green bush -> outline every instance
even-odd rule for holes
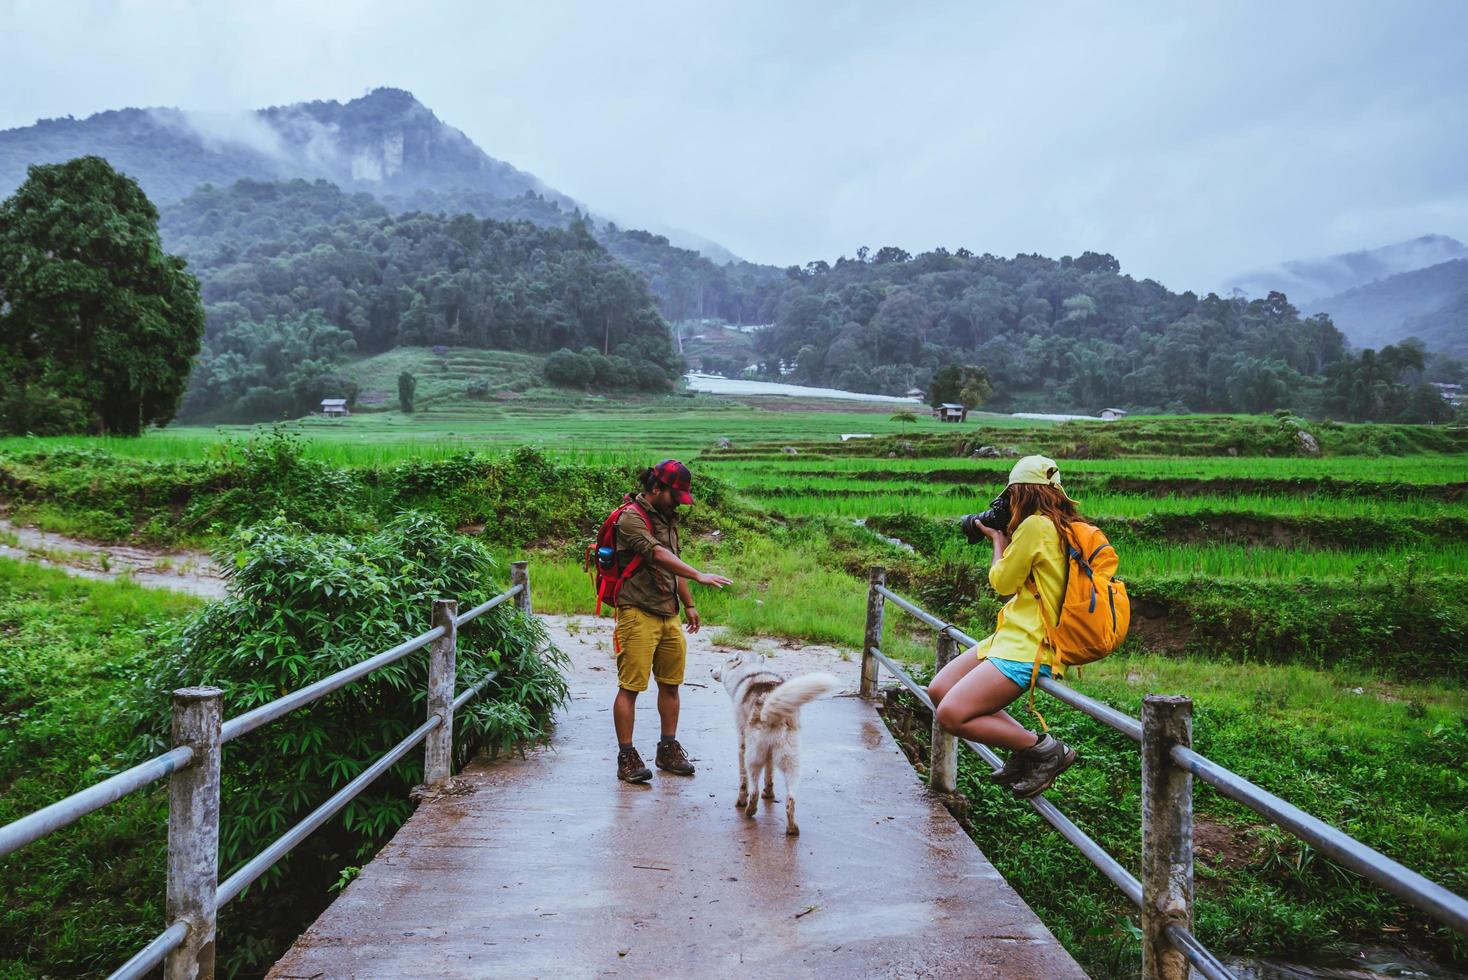
[[[230,569],[229,596],[206,607],[173,634],[148,682],[134,690],[130,713],[140,730],[137,755],[153,754],[166,746],[166,690],[207,683],[223,688],[229,718],[376,654],[426,629],[432,599],[455,596],[464,611],[506,588],[486,548],[428,516],[403,514],[372,535],[358,538],[311,532],[282,518],[241,530],[218,556]],[[220,851],[222,876],[257,853],[425,720],[427,656],[417,652],[229,746],[224,769]],[[320,905],[342,867],[364,863],[410,813],[409,789],[421,779],[421,753],[415,751],[349,804],[344,812],[266,874],[221,929],[221,940],[231,968],[255,967],[280,950],[269,942],[240,942],[242,937],[289,939],[301,924],[298,903]],[[560,653],[547,646],[543,627],[506,604],[461,627],[458,643],[459,690],[498,670],[497,680],[455,717],[456,763],[483,744],[498,752],[545,737],[552,712],[567,696]]]

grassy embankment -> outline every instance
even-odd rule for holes
[[[150,625],[177,620],[200,606],[195,598],[126,584],[89,582],[0,558],[0,824],[130,766],[134,731],[117,717],[117,704],[147,670]],[[150,791],[132,795],[1,862],[4,901],[0,901],[0,935],[18,942],[0,944],[0,978],[30,977],[39,964],[61,974],[104,972],[120,964],[117,954],[151,940],[163,918],[162,860],[166,841],[166,791],[161,783]]]
[[[1197,741],[1206,753],[1458,890],[1468,888],[1464,803],[1468,796],[1463,657],[1465,577],[1453,560],[1464,548],[1461,484],[1468,470],[1460,435],[1435,430],[1359,428],[1321,435],[1327,451],[1385,445],[1406,456],[1279,457],[1278,420],[1175,421],[1172,440],[1189,442],[1191,457],[1063,460],[1069,486],[1113,533],[1141,615],[1127,649],[1085,675],[1085,690],[1132,711],[1146,691],[1192,693],[1198,705]],[[694,463],[704,491],[689,534],[691,558],[736,578],[736,587],[701,599],[705,618],[747,632],[857,645],[864,606],[861,572],[871,563],[886,564],[899,588],[981,634],[995,611],[979,558],[942,519],[986,503],[1007,462],[908,455],[933,450],[911,434],[867,446],[865,459],[832,437],[797,444],[797,457],[780,451],[802,419],[735,409],[773,445],[707,455]],[[538,609],[584,612],[590,604],[574,538],[594,523],[625,488],[647,443],[607,455],[621,464],[559,465],[535,455],[496,461],[451,458],[437,445],[395,444],[392,455],[349,468],[315,461],[378,451],[342,448],[351,430],[339,427],[333,440],[312,440],[287,464],[259,449],[205,464],[165,455],[161,463],[1,446],[0,487],[21,516],[73,521],[73,531],[146,540],[212,539],[233,523],[285,509],[325,523],[372,525],[400,506],[424,507],[509,549],[533,542]],[[1453,940],[1236,807],[1200,791],[1200,931],[1210,946],[1232,952],[1315,948],[1337,939],[1415,941],[1452,956]],[[972,833],[1093,973],[1126,972],[1135,953],[1131,910],[1083,860],[970,772],[966,781]],[[1055,800],[1116,853],[1135,866],[1137,761],[1133,747],[1072,712],[1054,707],[1050,722],[1078,742],[1087,760],[1057,787]],[[621,419],[593,415],[577,419],[519,419],[519,438],[564,447],[564,423],[616,440]],[[1100,441],[1087,428],[1030,426],[1009,430],[1025,451]],[[885,645],[903,657],[924,657],[932,641],[893,615]],[[884,543],[851,522],[854,516],[918,546],[913,554]],[[1142,420],[1139,446],[1151,447],[1170,438],[1163,423]],[[1386,550],[1374,547],[1362,528],[1396,536]],[[931,440],[956,450],[967,435],[940,432]],[[984,487],[970,497],[933,495],[967,487],[966,479]],[[1209,541],[1209,527],[1235,535],[1226,545]],[[791,501],[828,501],[792,514]],[[134,444],[140,456],[167,433]]]

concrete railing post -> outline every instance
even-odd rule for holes
[[[215,969],[216,911],[219,849],[221,728],[223,717],[222,691],[212,686],[176,689],[172,695],[171,741],[174,748],[186,746],[194,751],[189,765],[171,774],[169,785],[169,818],[167,840],[166,922],[184,921],[189,929],[182,944],[166,955],[165,980],[212,980]]]
[[[428,786],[442,785],[451,778],[453,759],[453,702],[455,698],[457,630],[455,622],[458,612],[457,600],[437,599],[433,601],[430,628],[445,627],[446,633],[429,646],[428,668],[427,717],[442,716],[443,723],[427,735],[425,742],[424,784]]]
[[[522,591],[516,595],[513,601],[516,607],[523,613],[528,616],[533,614],[528,566],[528,561],[520,561],[511,563],[511,586],[523,585]]]
[[[932,723],[930,746],[929,787],[934,792],[951,793],[956,791],[957,762],[957,738],[940,727],[935,713]],[[958,642],[944,629],[938,633],[935,661],[935,673],[940,671],[959,654]]]
[[[880,649],[882,641],[885,597],[878,592],[878,587],[885,586],[885,569],[873,566],[869,572],[869,588],[861,664],[861,675],[859,692],[862,697],[872,697],[876,696],[879,662],[869,653],[872,648]]]
[[[1172,944],[1165,930],[1175,924],[1192,930],[1193,882],[1193,821],[1191,772],[1173,763],[1169,754],[1175,745],[1191,747],[1192,725],[1192,702],[1188,697],[1149,695],[1144,700],[1142,716],[1142,882],[1143,975],[1146,980],[1188,980],[1189,966],[1184,954]]]

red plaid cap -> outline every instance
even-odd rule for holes
[[[654,468],[654,475],[658,482],[675,491],[676,498],[680,503],[687,505],[692,503],[692,498],[689,492],[691,485],[691,474],[687,467],[679,461],[672,459],[659,462]]]

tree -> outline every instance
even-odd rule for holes
[[[950,363],[938,368],[932,376],[928,386],[930,407],[936,408],[945,403],[956,403],[959,396],[960,378],[960,370],[958,366]]]
[[[167,423],[176,413],[205,330],[197,279],[186,271],[184,259],[164,253],[158,233],[158,212],[134,180],[116,172],[103,158],[90,156],[59,164],[31,166],[26,182],[0,207],[0,385],[7,389],[28,388],[84,404],[92,426],[106,432],[136,436],[146,425]]]
[[[935,408],[942,404],[962,404],[965,408],[972,409],[988,401],[994,392],[986,369],[971,365],[960,366],[952,363],[941,366],[934,374],[929,384],[929,403]]]
[[[994,394],[986,369],[966,365],[961,371],[958,402],[964,405],[965,409],[972,409],[987,402]]]
[[[554,384],[570,387],[584,388],[596,382],[596,367],[590,357],[563,348],[548,356],[542,370],[546,379]]]
[[[404,371],[398,376],[398,391],[400,407],[404,413],[414,413],[414,398],[416,390],[416,379],[410,372]]]
[[[911,411],[903,411],[892,414],[891,420],[907,425],[913,424],[917,421],[917,417],[915,413]]]

